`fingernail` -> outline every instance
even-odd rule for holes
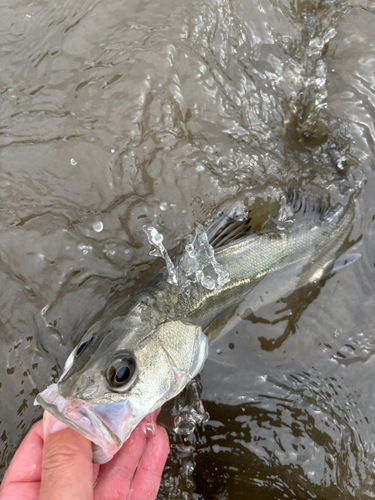
[[[50,434],[63,430],[68,428],[68,426],[59,420],[49,413],[50,412],[45,411],[43,417],[43,425],[44,435],[45,437]]]

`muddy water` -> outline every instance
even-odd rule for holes
[[[195,434],[176,445],[166,468],[159,498],[230,499],[322,499],[373,498],[375,494],[375,397],[374,392],[375,314],[375,125],[375,2],[368,0],[247,0],[141,0],[1,1],[0,6],[0,362],[0,461],[3,471],[23,435],[42,412],[32,405],[35,394],[58,376],[69,351],[110,301],[143,282],[152,263],[143,224],[153,225],[164,235],[167,248],[173,248],[200,222],[212,217],[219,209],[241,204],[253,209],[255,226],[292,180],[311,190],[325,189],[335,199],[339,181],[347,177],[357,191],[356,217],[351,240],[357,240],[352,250],[363,255],[357,262],[321,283],[248,316],[214,342],[200,379],[203,402],[211,418],[197,427]]]

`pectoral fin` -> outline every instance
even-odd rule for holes
[[[323,277],[327,276],[336,272],[350,265],[360,258],[361,254],[357,253],[353,254],[344,253],[336,259],[331,261],[318,270],[309,280],[311,282],[317,281]]]
[[[358,253],[350,254],[345,253],[332,262],[332,266],[330,270],[331,274],[338,271],[350,265],[356,261],[362,256]]]

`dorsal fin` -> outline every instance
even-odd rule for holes
[[[247,211],[241,211],[238,207],[234,207],[228,214],[225,214],[221,211],[218,213],[211,223],[206,229],[208,240],[211,246],[216,249],[223,246],[228,243],[239,239],[246,235],[251,230],[249,212]]]
[[[324,197],[302,191],[300,188],[291,186],[281,200],[279,209],[270,211],[268,220],[260,229],[257,234],[272,232],[277,233],[290,230],[293,225],[305,222],[321,219],[330,211],[328,200]],[[227,215],[221,210],[206,229],[206,233],[210,244],[215,250],[227,244],[240,239],[248,234],[251,230],[249,212],[235,207]]]
[[[287,203],[289,203],[293,209],[296,222],[310,221],[316,219],[320,219],[326,212],[329,206],[327,198],[313,194],[304,192],[298,188],[290,186],[288,189],[286,196]]]
[[[323,219],[330,209],[326,198],[311,193],[307,193],[295,187],[289,187],[287,191],[286,195],[282,196],[278,210],[272,210],[266,223],[260,229],[259,234],[268,233],[274,233],[280,235],[291,230],[294,225]]]

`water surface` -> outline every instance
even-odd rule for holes
[[[165,471],[159,498],[230,499],[366,499],[375,497],[375,397],[373,392],[375,340],[375,200],[374,144],[375,92],[375,2],[368,0],[185,0],[118,0],[0,1],[0,398],[0,467],[5,468],[24,434],[42,411],[32,405],[35,395],[58,376],[72,347],[112,299],[143,283],[153,262],[142,226],[151,225],[164,235],[167,248],[172,249],[192,231],[195,221],[204,222],[220,210],[240,204],[252,209],[255,227],[292,181],[310,190],[324,190],[336,200],[339,181],[348,177],[357,191],[355,221],[351,240],[358,240],[352,250],[363,254],[357,262],[321,283],[247,316],[212,344],[209,358],[200,377],[204,405],[211,417],[188,439],[191,449],[175,447]]]

